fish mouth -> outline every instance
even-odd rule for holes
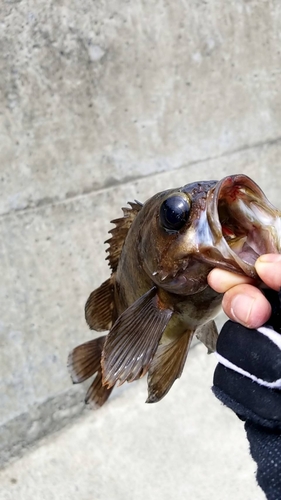
[[[265,253],[280,253],[281,221],[281,212],[274,207],[267,199],[261,189],[248,177],[244,175],[234,175],[225,178],[218,182],[214,188],[208,193],[206,211],[200,220],[201,228],[198,245],[201,256],[204,261],[221,268],[245,274],[251,277],[257,278],[254,266],[255,262],[259,256]]]

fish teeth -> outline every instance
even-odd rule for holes
[[[151,274],[154,276],[156,276],[158,273],[158,271],[155,271]]]
[[[169,273],[166,273],[161,276],[161,281],[164,281],[169,275]]]

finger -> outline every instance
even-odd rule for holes
[[[260,257],[257,260],[255,265],[257,272],[261,278],[263,282],[271,288],[276,290],[280,290],[281,284],[281,255],[277,254],[265,254]]]
[[[219,293],[224,293],[231,288],[237,285],[242,284],[254,284],[254,280],[246,276],[241,275],[232,273],[231,272],[216,268],[211,271],[208,276],[208,282],[209,286]]]
[[[271,306],[259,289],[248,284],[240,284],[229,289],[225,294],[223,298],[222,305],[225,312],[231,319],[240,323],[249,328],[257,328],[263,325],[269,318],[271,314]]]

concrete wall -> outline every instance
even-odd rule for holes
[[[280,205],[281,169],[281,59],[280,48],[281,4],[277,1],[199,1],[129,0],[95,1],[7,0],[0,5],[1,30],[0,51],[0,187],[0,263],[1,269],[0,300],[0,432],[0,463],[19,453],[24,447],[46,433],[57,428],[82,411],[84,388],[72,387],[66,368],[66,359],[70,348],[92,337],[84,322],[83,307],[89,292],[108,276],[103,242],[106,238],[110,219],[120,216],[120,207],[135,198],[143,201],[158,190],[197,180],[221,177],[229,173],[247,173],[259,183],[273,203]]]

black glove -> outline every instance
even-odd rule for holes
[[[245,427],[250,444],[251,453],[258,466],[257,475],[258,482],[269,500],[281,500],[281,333],[281,320],[280,293],[269,290],[265,292],[272,306],[272,315],[268,323],[257,330],[248,329],[231,321],[226,322],[219,336],[217,344],[217,352],[219,363],[215,369],[213,391],[217,398],[235,412],[241,420],[245,421]]]

